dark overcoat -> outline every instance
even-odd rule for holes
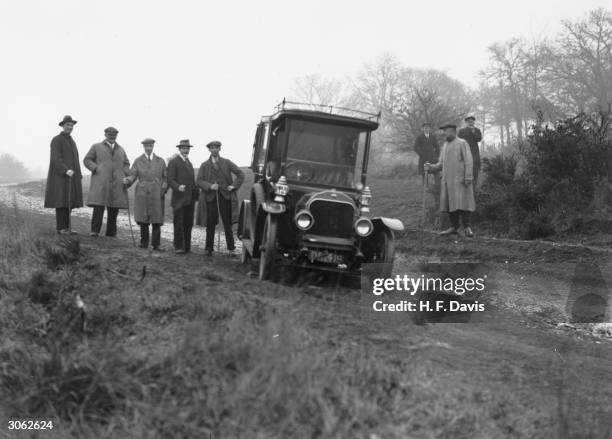
[[[480,153],[478,144],[482,139],[482,134],[479,128],[475,128],[465,127],[460,129],[457,136],[458,137],[465,140],[469,145],[473,160],[473,164],[476,169],[480,169]]]
[[[195,184],[195,178],[193,166],[190,161],[186,161],[179,155],[177,155],[169,161],[167,173],[168,185],[172,190],[171,205],[174,210],[196,203],[198,196],[198,190]],[[185,191],[180,193],[179,189],[179,185],[185,185]]]
[[[128,204],[127,191],[122,180],[129,175],[130,164],[124,149],[116,142],[113,150],[107,143],[103,141],[92,146],[84,159],[84,164],[92,173],[90,186],[87,199],[87,206],[104,206],[118,208],[127,208]]]
[[[215,199],[215,191],[210,189],[211,185],[215,183],[219,185],[218,192],[223,198],[231,200],[232,212],[232,223],[237,222],[238,216],[238,205],[237,192],[243,183],[245,178],[244,173],[238,166],[228,159],[219,157],[218,170],[215,171],[213,167],[212,156],[200,166],[196,182],[201,191],[199,201],[199,206],[196,217],[196,224],[200,226],[206,226],[206,208],[207,210],[206,202],[211,201]],[[230,185],[234,186],[235,190],[231,192],[226,189]],[[236,177],[233,179],[232,173]]]
[[[141,154],[134,162],[130,170],[130,184],[137,180],[137,182],[134,193],[134,217],[136,222],[142,223],[163,224],[164,216],[164,197],[167,186],[167,170],[165,161],[153,153],[150,161],[145,154]]]
[[[44,208],[78,208],[83,206],[82,180],[82,176],[78,151],[76,144],[71,135],[62,132],[52,139],[50,147],[50,162],[46,184]],[[68,169],[72,169],[74,173],[71,179],[65,174]],[[71,181],[70,194],[69,193],[69,182]],[[70,195],[70,206],[68,206],[68,200]]]
[[[428,137],[422,132],[415,140],[414,149],[419,158],[418,167],[418,171],[420,175],[424,175],[424,164],[427,162],[432,164],[437,162],[440,153],[438,141],[435,135],[432,132]]]

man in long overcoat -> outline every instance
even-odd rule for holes
[[[92,173],[90,186],[86,204],[94,209],[91,222],[91,236],[99,236],[101,228],[105,209],[107,210],[106,236],[111,237],[117,236],[117,217],[119,209],[128,208],[127,187],[130,183],[129,174],[130,164],[124,149],[116,141],[118,130],[113,127],[109,127],[105,129],[105,140],[92,146],[84,159],[84,164]]]
[[[467,237],[474,237],[470,225],[470,215],[475,209],[474,191],[472,187],[473,181],[473,161],[469,145],[465,140],[456,137],[456,125],[449,124],[442,127],[445,131],[446,139],[441,152],[439,160],[436,164],[425,163],[425,170],[441,171],[442,176],[441,181],[440,208],[441,212],[448,212],[451,224],[450,228],[440,234],[444,235],[457,234],[461,222]]]
[[[418,172],[422,177],[424,184],[425,180],[424,163],[432,163],[436,162],[439,156],[439,146],[437,138],[431,131],[431,125],[428,123],[423,123],[422,128],[422,132],[415,140],[414,149],[419,158],[418,167]]]
[[[50,147],[50,162],[46,184],[44,208],[56,208],[56,226],[58,234],[67,234],[74,233],[70,228],[70,211],[75,208],[83,207],[82,180],[78,150],[74,140],[71,135],[76,122],[67,114],[59,124],[63,131],[52,139]]]
[[[203,197],[205,202],[206,234],[206,254],[211,257],[213,250],[215,229],[220,217],[224,228],[227,248],[231,256],[234,256],[235,246],[232,228],[232,199],[236,197],[236,192],[244,182],[244,172],[230,160],[220,157],[219,153],[221,146],[221,142],[212,140],[207,146],[211,154],[208,160],[201,164],[198,174],[197,184],[203,191]],[[234,182],[232,174],[236,177]]]
[[[168,166],[168,185],[172,190],[171,204],[173,211],[174,245],[176,255],[179,254],[189,253],[191,248],[191,237],[194,218],[194,210],[198,195],[198,190],[195,184],[194,168],[188,158],[191,146],[188,140],[181,140],[177,146],[180,153],[169,161]]]
[[[482,139],[482,134],[479,128],[475,127],[475,116],[469,116],[464,119],[466,126],[459,130],[458,137],[465,140],[469,145],[473,160],[473,184],[475,188],[478,181],[479,172],[481,165],[479,146],[478,144]]]
[[[167,171],[165,161],[153,153],[155,140],[147,138],[142,141],[144,153],[135,160],[130,171],[130,184],[138,180],[135,190],[134,203],[134,217],[136,222],[140,227],[140,248],[148,248],[150,239],[149,226],[152,225],[151,242],[154,251],[160,251],[161,226],[164,220],[164,196],[167,189]]]

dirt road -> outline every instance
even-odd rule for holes
[[[373,295],[305,272],[298,282],[289,285],[260,282],[250,277],[250,268],[224,255],[205,260],[201,243],[197,243],[194,254],[178,257],[169,252],[156,255],[131,247],[128,229],[122,228],[117,239],[80,237],[87,261],[116,282],[137,285],[146,266],[145,292],[151,293],[150,299],[165,303],[173,290],[235,295],[236,301],[255,300],[261,307],[289,315],[299,309],[299,318],[308,329],[309,335],[326,343],[331,352],[357,347],[363,355],[394,368],[401,379],[388,381],[390,400],[370,400],[371,404],[389,408],[385,419],[367,419],[355,437],[535,438],[603,438],[612,435],[612,325],[572,323],[572,304],[578,295],[598,288],[606,299],[611,276],[612,256],[607,249],[487,239],[446,238],[410,230],[398,236],[398,256],[393,272],[398,275],[413,272],[415,266],[443,262],[468,262],[479,273],[487,276],[486,302],[488,309],[477,322],[446,323],[418,322],[408,313],[377,313],[372,310]],[[153,322],[115,323],[123,327],[123,344],[148,359],[162,357],[171,351],[178,326],[185,325],[168,311]],[[0,188],[4,203],[15,201],[21,214],[40,227],[53,228],[53,217],[32,207],[33,199],[27,196],[12,198],[7,188]],[[83,298],[101,316],[104,305],[100,298],[89,297],[85,288]],[[74,218],[75,229],[86,233],[88,223],[85,215]],[[606,321],[610,321],[610,300],[603,309]],[[324,428],[319,437],[349,437],[325,434]],[[361,377],[353,377],[359,386]],[[366,387],[367,373],[362,377]]]

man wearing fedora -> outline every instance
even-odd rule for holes
[[[105,208],[107,211],[106,237],[115,237],[117,232],[117,217],[119,209],[128,208],[127,187],[131,182],[128,177],[130,168],[130,164],[124,149],[116,141],[118,130],[113,127],[109,127],[104,130],[105,140],[92,146],[84,159],[84,164],[92,173],[90,186],[87,201],[87,205],[94,208],[91,223],[91,236],[96,237],[100,235]]]
[[[203,191],[200,209],[205,208],[205,212],[201,216],[206,222],[206,255],[211,257],[213,250],[215,228],[220,218],[224,228],[227,248],[231,256],[235,255],[235,246],[232,228],[232,200],[236,200],[236,192],[244,181],[244,172],[230,160],[220,157],[221,141],[212,141],[206,145],[210,152],[210,158],[200,166],[197,178],[197,184]]]
[[[83,207],[82,180],[78,150],[74,139],[70,136],[77,121],[67,114],[59,124],[63,131],[52,139],[50,147],[50,162],[46,184],[44,208],[56,208],[56,229],[59,234],[69,234],[74,233],[70,228],[70,213],[72,209]]]
[[[466,141],[456,137],[456,125],[450,124],[441,127],[445,133],[445,141],[437,164],[424,163],[425,171],[441,171],[441,183],[440,206],[441,212],[448,212],[451,226],[440,234],[445,235],[456,235],[461,223],[463,224],[465,236],[470,237],[474,236],[470,226],[470,215],[475,209],[475,203],[473,187],[473,164],[470,148]]]
[[[170,160],[168,164],[168,185],[172,190],[171,204],[173,211],[174,245],[175,253],[180,254],[189,253],[191,248],[191,237],[194,218],[194,212],[195,204],[197,200],[198,192],[195,182],[194,168],[188,158],[189,153],[192,146],[188,140],[181,140],[177,146],[179,150],[179,154]]]
[[[466,126],[459,130],[458,137],[465,140],[469,144],[471,153],[473,158],[473,182],[474,188],[476,188],[481,164],[480,161],[479,143],[482,139],[482,134],[479,128],[475,127],[475,117],[471,115],[464,119]]]
[[[423,184],[425,184],[425,180],[424,163],[428,162],[432,163],[436,161],[439,156],[439,147],[437,138],[431,131],[431,124],[426,122],[422,124],[422,133],[415,139],[414,150],[417,154],[419,158],[418,165],[418,172],[422,177]]]
[[[161,232],[160,228],[164,219],[164,198],[167,188],[167,173],[165,160],[153,153],[155,139],[147,138],[142,141],[144,153],[135,160],[130,171],[129,179],[131,184],[138,180],[135,190],[134,203],[134,219],[140,227],[140,233],[141,239],[140,248],[148,248],[150,239],[149,226],[152,225],[151,244],[154,251],[160,251],[160,240]]]

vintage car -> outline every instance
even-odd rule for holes
[[[401,220],[370,216],[371,191],[366,184],[366,179],[371,133],[378,128],[379,115],[335,107],[326,107],[290,102],[284,100],[273,115],[262,118],[256,130],[251,166],[254,173],[254,184],[248,199],[241,202],[238,225],[238,236],[243,242],[242,263],[249,263],[251,259],[258,260],[260,280],[270,279],[281,264],[356,274],[360,274],[363,263],[380,263],[383,271],[390,272],[394,256],[394,231],[403,230]]]

